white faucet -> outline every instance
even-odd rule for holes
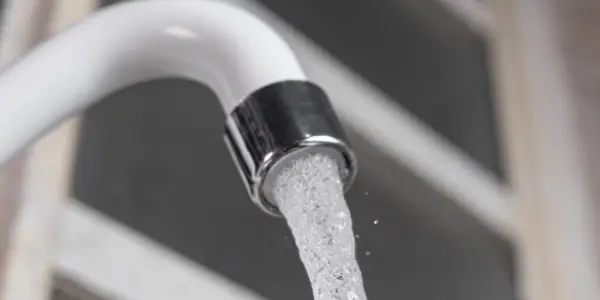
[[[215,91],[225,112],[226,126],[225,139],[254,201],[268,213],[278,215],[269,187],[275,174],[289,159],[306,152],[324,152],[337,159],[345,186],[349,188],[356,172],[356,163],[345,134],[324,92],[316,85],[308,82],[291,49],[274,31],[261,21],[243,10],[219,2],[174,0],[170,1],[139,1],[113,6],[95,14],[76,26],[44,43],[10,68],[0,76],[0,168],[19,151],[65,118],[82,110],[116,90],[139,82],[162,77],[185,77],[205,83]]]

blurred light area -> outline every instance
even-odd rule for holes
[[[462,20],[473,30],[483,35],[487,36],[492,29],[491,27],[494,26],[492,12],[491,14],[490,2],[496,0],[436,0],[440,2],[451,11],[456,14],[457,18]]]
[[[69,281],[83,286],[86,291],[91,291],[106,299],[142,300],[187,299],[252,300],[266,300],[251,291],[223,277],[211,270],[179,255],[164,246],[152,241],[136,232],[74,201],[66,211],[62,231],[62,243],[57,262],[55,266],[59,274],[59,280],[68,286]],[[78,293],[76,289],[70,293]]]
[[[177,26],[172,26],[165,29],[165,33],[176,37],[182,39],[198,39],[197,35],[193,32],[185,28]]]

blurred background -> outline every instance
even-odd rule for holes
[[[360,164],[359,176],[347,196],[357,236],[357,254],[369,299],[494,300],[523,299],[520,288],[532,272],[520,272],[514,218],[509,206],[513,196],[508,171],[520,170],[519,143],[514,124],[527,124],[527,117],[506,114],[513,106],[498,103],[510,93],[498,92],[505,82],[510,90],[509,71],[502,71],[503,49],[492,34],[505,38],[522,29],[493,16],[511,16],[510,4],[496,6],[502,13],[493,13],[491,1],[427,0],[334,1],[222,0],[249,9],[270,24],[290,43],[310,78],[327,90],[349,133]],[[0,236],[0,247],[23,250],[32,247],[50,253],[39,260],[52,275],[46,284],[42,276],[38,283],[50,287],[49,300],[83,299],[164,299],[165,294],[175,299],[231,299],[311,299],[311,288],[285,220],[268,217],[251,203],[223,141],[223,113],[213,92],[199,83],[175,78],[146,82],[120,90],[62,126],[33,149],[29,163],[14,163],[13,173],[4,169],[4,178],[23,177],[18,183],[25,199],[36,198],[26,192],[43,184],[63,213],[39,218],[40,211],[3,201],[5,234]],[[79,0],[4,1],[1,45],[16,58],[38,42],[99,9],[126,1]],[[7,289],[13,276],[28,276],[26,271],[13,273],[6,267],[2,288]],[[46,239],[32,246],[13,236],[24,235],[23,241],[42,234]],[[536,1],[519,12],[525,16],[537,6],[561,7]],[[3,250],[5,266],[10,266],[13,250]],[[19,221],[36,223],[19,232]],[[8,42],[21,45],[19,50],[5,46]],[[39,170],[43,176],[21,175]],[[576,227],[563,227],[567,236]],[[549,292],[560,300],[564,294]],[[19,197],[0,193],[6,199]],[[545,235],[532,229],[533,236]],[[18,300],[43,299],[35,296]],[[31,255],[21,259],[31,262]]]

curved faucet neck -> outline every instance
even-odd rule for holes
[[[208,1],[173,0],[169,1],[139,1],[113,6],[92,16],[76,26],[46,42],[5,72],[0,78],[0,166],[31,141],[65,118],[89,106],[102,97],[126,86],[151,79],[165,77],[185,77],[208,84],[216,93],[226,113],[230,113],[241,101],[258,89],[273,83],[289,80],[305,80],[305,76],[288,45],[264,23],[246,12],[225,4]]]

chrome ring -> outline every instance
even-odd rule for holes
[[[329,155],[337,160],[340,170],[340,175],[345,191],[349,189],[357,173],[356,159],[349,145],[347,137],[324,92],[313,83],[302,81],[286,81],[273,84],[256,91],[240,104],[227,119],[224,137],[226,143],[245,183],[251,198],[261,209],[271,215],[280,216],[280,213],[272,196],[271,183],[280,169],[285,163],[306,152],[319,152]]]

